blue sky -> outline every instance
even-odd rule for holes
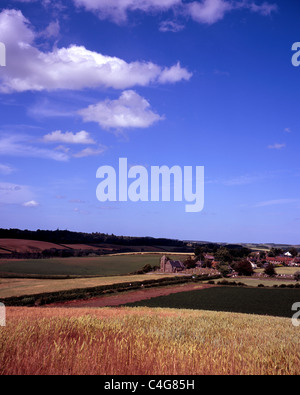
[[[0,226],[5,228],[38,229],[67,229],[76,231],[113,233],[119,235],[146,236],[230,242],[267,242],[300,244],[300,197],[299,130],[300,68],[292,65],[292,44],[300,40],[299,16],[300,8],[297,0],[197,0],[193,1],[175,0],[41,0],[2,0],[0,11],[0,41],[6,45],[6,67],[0,67]],[[150,171],[151,166],[205,166],[205,206],[201,213],[185,213],[185,202],[99,202],[96,197],[98,167],[106,165],[117,167],[119,158],[128,158],[129,165],[142,165]]]

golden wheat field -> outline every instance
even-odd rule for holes
[[[61,374],[68,375],[192,375],[212,374],[219,375],[249,374],[270,375],[292,375],[300,373],[300,328],[292,326],[291,319],[220,312],[150,308],[103,308],[99,309],[29,308],[7,308],[7,318],[6,327],[0,328],[0,374],[47,375]]]

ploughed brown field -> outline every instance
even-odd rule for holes
[[[52,243],[32,240],[12,239],[0,239],[0,248],[13,252],[13,251],[22,253],[31,252],[40,252],[44,250],[53,248],[57,249],[61,249],[64,248],[60,245]]]
[[[160,296],[168,295],[180,292],[184,292],[203,289],[213,287],[213,285],[203,284],[204,285],[187,284],[182,285],[163,287],[150,289],[130,291],[122,294],[108,296],[96,297],[85,300],[76,300],[52,304],[48,307],[69,307],[67,308],[76,307],[85,308],[92,307],[96,307],[119,306],[125,304],[153,298]]]

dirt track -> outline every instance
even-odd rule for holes
[[[85,300],[77,300],[59,303],[51,304],[46,307],[61,307],[70,308],[79,307],[77,308],[86,307],[103,307],[118,306],[124,304],[153,298],[159,296],[167,295],[175,293],[203,289],[208,288],[214,286],[214,285],[203,284],[199,285],[191,284],[183,284],[185,285],[163,287],[159,288],[153,288],[135,291],[130,291],[114,295],[96,297]]]

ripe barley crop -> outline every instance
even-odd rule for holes
[[[8,308],[7,317],[7,326],[0,329],[0,374],[101,374],[123,375],[142,374],[146,375],[205,374],[300,374],[300,369],[300,335],[299,328],[292,327],[290,319],[239,314],[186,310],[138,308],[96,309],[32,309]]]

